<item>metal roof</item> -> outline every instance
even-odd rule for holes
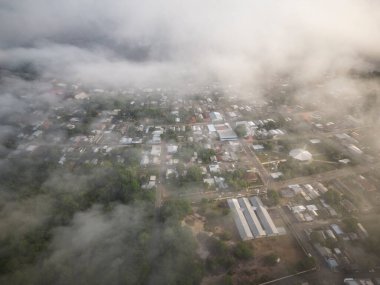
[[[262,203],[259,197],[255,196],[250,198],[250,200],[252,204],[255,209],[257,214],[264,229],[268,235],[275,235],[279,234],[278,230],[274,224],[272,219],[269,214],[267,210]]]
[[[262,227],[257,216],[247,198],[239,198],[238,201],[240,205],[243,210],[243,213],[250,228],[252,233],[253,233],[254,237],[261,237],[266,235],[266,233]]]
[[[237,199],[228,199],[229,208],[230,207],[234,214],[234,220],[238,230],[241,238],[244,240],[248,240],[253,238],[253,236],[249,226],[239,205]]]

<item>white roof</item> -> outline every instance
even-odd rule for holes
[[[211,111],[210,116],[213,122],[214,121],[222,121],[223,119],[222,115],[218,112],[212,112]]]
[[[316,205],[307,205],[306,208],[310,211],[317,211],[318,209]]]
[[[84,92],[80,92],[82,93],[76,94],[74,97],[76,98],[74,99],[81,100],[89,98],[89,95]]]
[[[227,129],[223,130],[218,130],[217,132],[221,141],[230,140],[237,140],[238,138],[238,137],[235,132],[231,129]]]
[[[120,143],[123,144],[131,144],[133,139],[131,138],[126,137],[122,137],[120,140]]]
[[[350,162],[350,159],[344,158],[346,159],[343,159],[339,160],[340,163],[347,164]]]
[[[219,165],[215,164],[210,164],[212,165],[209,165],[210,172],[220,172],[220,168]]]
[[[152,146],[151,153],[151,155],[156,156],[160,156],[161,152],[161,146],[157,145],[153,145],[155,146]]]
[[[331,224],[331,227],[336,234],[338,235],[342,235],[344,233],[340,227],[338,226],[340,225],[335,224]]]
[[[178,146],[176,145],[167,145],[167,152],[170,154],[176,153],[178,149]]]
[[[309,151],[302,149],[294,149],[290,151],[289,155],[295,159],[299,160],[300,161],[308,161],[312,159],[312,155]]]
[[[235,223],[239,232],[241,238],[244,240],[252,239],[253,235],[247,222],[243,214],[243,212],[238,203],[237,199],[228,199],[227,201],[231,210],[233,211]]]
[[[212,178],[206,178],[202,180],[204,181],[203,182],[211,186],[212,185],[216,184],[214,183],[214,179]]]
[[[209,132],[216,132],[216,129],[214,125],[210,124],[208,125],[207,125]]]
[[[277,179],[281,177],[283,174],[282,172],[273,172],[275,173],[270,173],[270,174],[273,179]]]
[[[306,210],[306,207],[302,205],[295,205],[297,206],[293,206],[292,209],[293,212],[296,213],[302,212]]]
[[[263,145],[259,145],[255,144],[257,145],[253,145],[253,149],[256,150],[263,150],[264,148],[264,146]]]
[[[310,142],[313,144],[317,144],[321,142],[321,140],[319,139],[310,139]]]

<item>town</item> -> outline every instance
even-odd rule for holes
[[[41,158],[48,157],[55,167],[72,171],[111,164],[120,167],[134,166],[137,180],[142,192],[152,196],[156,211],[172,201],[185,201],[192,209],[183,219],[182,225],[189,228],[197,243],[197,254],[205,262],[207,273],[201,284],[380,284],[380,233],[377,228],[378,210],[380,194],[379,156],[367,136],[368,127],[352,114],[332,115],[313,105],[275,100],[269,96],[254,100],[246,100],[237,86],[216,84],[190,87],[184,96],[174,88],[130,88],[114,90],[89,87],[51,79],[48,83],[50,95],[55,98],[51,108],[31,102],[28,108],[33,120],[26,121],[16,114],[8,121],[19,131],[7,140],[8,147],[16,149],[10,159],[16,160],[20,157]],[[285,94],[289,84],[284,80],[279,87]]]

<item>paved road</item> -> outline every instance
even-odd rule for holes
[[[277,190],[285,187],[292,184],[302,184],[320,181],[326,181],[342,177],[344,177],[356,174],[363,173],[370,171],[374,167],[379,167],[380,163],[373,165],[361,165],[350,167],[343,167],[345,168],[330,171],[308,176],[300,177],[272,183],[272,188]]]
[[[162,181],[164,181],[166,173],[165,174],[166,166],[166,160],[167,152],[166,143],[162,141],[161,146],[161,154],[160,159],[161,159],[159,172],[159,176],[158,181],[159,183],[156,188],[156,194],[155,205],[156,209],[161,207],[163,202],[165,188],[163,184],[162,185]]]
[[[248,143],[244,140],[240,140],[241,144],[243,147],[243,149],[247,155],[249,155],[252,159],[252,161],[255,167],[259,172],[260,178],[261,176],[262,181],[267,188],[271,182],[272,179],[269,173],[266,168],[262,165],[259,159],[251,148],[250,144]]]

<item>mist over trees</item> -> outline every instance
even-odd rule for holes
[[[164,205],[159,217],[154,207],[154,192],[142,190],[138,170],[131,161],[127,168],[112,163],[97,167],[81,167],[73,171],[57,168],[57,156],[53,149],[46,149],[44,155],[39,153],[31,157],[15,157],[2,163],[0,216],[2,221],[0,239],[1,252],[0,257],[0,282],[6,284],[198,284],[201,277],[203,268],[195,252],[195,241],[187,229],[180,226],[180,220],[192,210],[186,202],[171,202]],[[188,270],[194,273],[189,276]]]
[[[252,258],[253,250],[241,243],[228,252],[222,241],[210,240],[214,255],[204,265],[196,254],[196,243],[190,231],[180,223],[184,216],[191,213],[191,207],[184,201],[166,202],[159,211],[155,208],[153,191],[145,191],[142,187],[151,173],[140,169],[141,152],[132,149],[123,153],[112,153],[104,163],[61,166],[58,162],[62,154],[59,149],[66,141],[82,134],[88,134],[100,112],[120,108],[124,117],[117,115],[114,119],[147,120],[171,124],[175,118],[168,110],[148,107],[125,107],[122,100],[109,100],[129,87],[176,90],[172,97],[196,96],[200,86],[208,86],[211,82],[231,86],[237,90],[233,95],[245,100],[264,100],[277,106],[303,104],[333,115],[349,114],[366,123],[373,131],[373,144],[380,148],[378,137],[379,115],[380,3],[376,1],[339,0],[306,2],[300,0],[278,1],[201,1],[112,0],[108,1],[76,0],[22,0],[18,1],[0,1],[0,284],[199,284],[205,267],[214,272],[228,269],[233,259],[246,260]],[[91,89],[102,88],[113,90],[97,96],[77,107],[73,101],[75,88],[62,95],[54,84],[61,81]],[[47,136],[39,137],[33,152],[19,144],[19,136],[32,136],[35,131],[32,125],[44,124],[46,118],[58,121],[58,127]],[[178,157],[188,163],[196,151],[202,163],[210,163],[216,154],[214,150],[189,145],[179,149]],[[185,175],[179,172],[179,183],[202,182],[202,170],[196,166],[189,168]],[[246,187],[242,170],[238,169],[228,174],[228,184],[235,188]],[[330,205],[338,204],[343,197],[330,189],[324,197]],[[273,206],[280,202],[276,192],[268,192],[268,203]],[[162,134],[162,140],[169,142],[178,140],[173,131]],[[74,116],[78,121],[73,129],[67,129],[63,122]],[[127,129],[132,138],[142,133],[137,125]],[[314,266],[314,260],[308,259],[298,267],[303,270]],[[236,131],[241,138],[247,134],[240,126]],[[285,81],[290,83],[287,91],[282,93]],[[377,240],[369,245],[379,251]],[[186,113],[183,118],[191,118],[192,114]],[[117,155],[125,162],[119,164]],[[49,110],[55,110],[53,119]],[[306,175],[311,168],[304,167]]]

